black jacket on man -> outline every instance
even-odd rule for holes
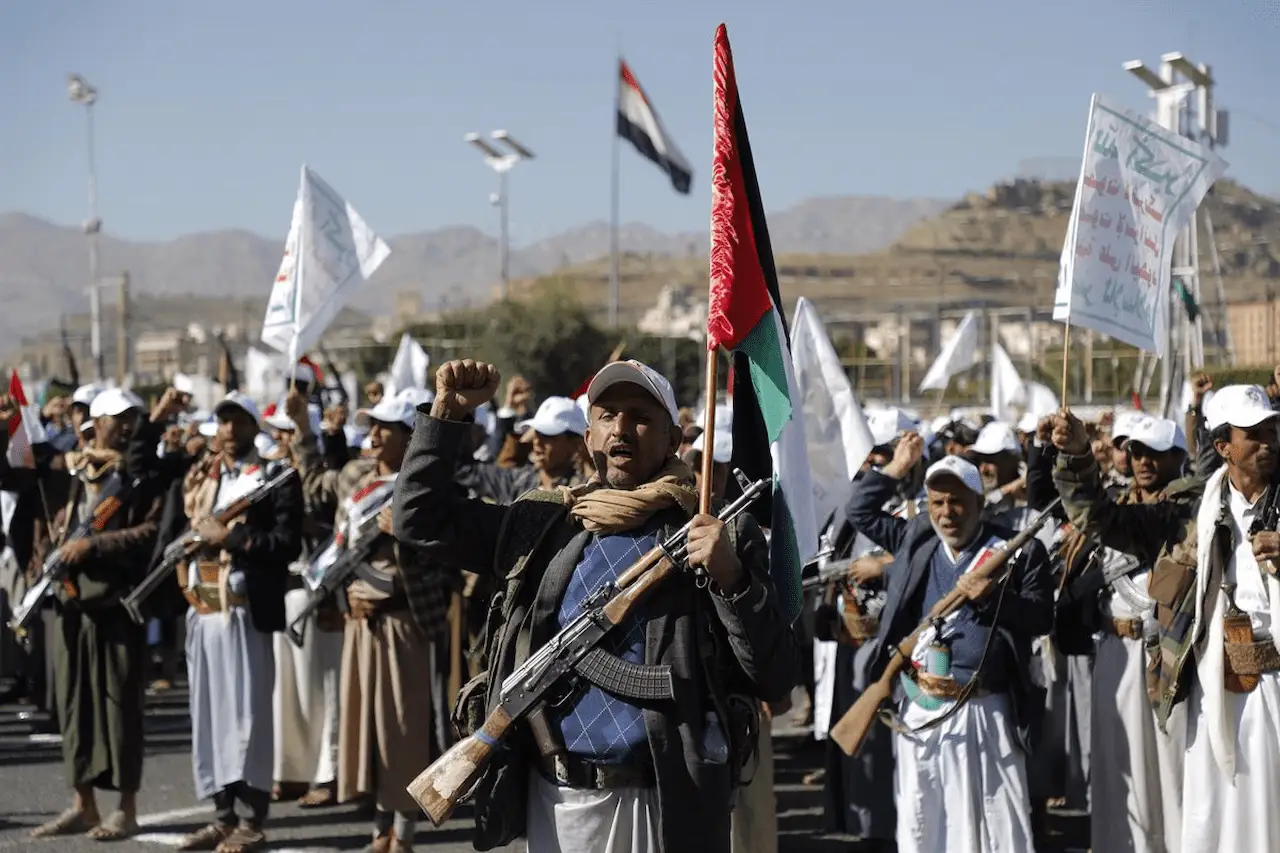
[[[849,519],[865,536],[896,557],[888,572],[887,601],[880,617],[880,628],[867,657],[868,681],[878,680],[888,663],[890,647],[915,631],[924,615],[923,599],[934,553],[941,543],[926,512],[909,521],[883,512],[882,505],[893,496],[898,481],[880,472],[870,470],[856,486],[847,509]],[[1016,671],[1005,674],[1023,747],[1034,742],[1031,736],[1043,707],[1043,692],[1031,682],[1029,669],[1032,639],[1049,633],[1053,626],[1053,590],[1048,571],[1048,557],[1043,545],[1033,538],[1018,557],[995,622],[995,640],[1005,645],[1005,658]],[[977,606],[978,622],[990,625],[998,598],[995,594]],[[977,535],[1011,539],[1016,532],[987,523]]]
[[[673,576],[646,601],[645,665],[670,665],[675,689],[674,700],[641,705],[656,776],[660,836],[664,853],[728,853],[733,781],[729,764],[704,759],[702,747],[706,716],[714,711],[718,695],[735,682],[761,700],[776,702],[788,696],[801,670],[796,638],[777,607],[767,571],[767,547],[759,528],[744,515],[734,534],[738,555],[751,583],[734,600],[697,588],[689,572]],[[490,652],[486,712],[495,708],[502,679],[555,632],[558,603],[591,537],[550,493],[532,493],[509,507],[463,497],[454,480],[460,442],[467,440],[470,424],[435,419],[422,407],[396,488],[393,525],[396,537],[459,567],[476,571],[492,570],[504,585],[491,605],[490,618],[521,629],[506,631]],[[524,834],[529,762],[537,755],[525,726],[519,726],[503,762],[482,780],[476,802],[476,849],[489,849]],[[658,535],[673,532],[684,519],[671,518]]]

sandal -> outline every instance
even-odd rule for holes
[[[214,853],[256,853],[266,849],[267,841],[265,834],[259,830],[242,825],[233,830],[216,848]]]
[[[87,834],[89,838],[99,841],[121,841],[132,837],[139,832],[139,826],[134,816],[127,815],[122,811],[117,810],[99,825],[89,830]]]
[[[221,843],[233,833],[233,827],[217,823],[213,823],[201,829],[184,836],[176,849],[188,851],[212,851],[218,848]]]
[[[327,783],[312,788],[296,802],[300,808],[307,809],[321,808],[336,805],[337,801],[335,783]]]
[[[84,812],[71,806],[56,818],[37,827],[30,834],[30,838],[47,838],[71,835],[78,835],[86,833],[96,827],[96,822],[92,822],[87,819]]]

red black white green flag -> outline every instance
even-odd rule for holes
[[[753,479],[768,478],[773,484],[770,512],[770,571],[785,615],[794,621],[802,607],[800,576],[802,565],[816,554],[818,545],[804,425],[770,241],[738,90],[726,28],[722,24],[716,33],[714,69],[714,139],[710,255],[710,299],[708,321],[708,348],[721,347],[732,353],[733,464]]]

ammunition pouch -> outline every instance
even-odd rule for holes
[[[461,739],[471,735],[480,729],[486,719],[486,700],[489,684],[489,672],[483,671],[466,683],[459,692],[451,713],[451,722],[457,737]]]

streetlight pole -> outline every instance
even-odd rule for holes
[[[515,165],[522,160],[535,158],[532,151],[515,140],[504,130],[494,130],[489,136],[494,140],[502,143],[511,151],[507,152],[501,151],[476,133],[467,133],[463,139],[481,152],[487,165],[497,173],[499,180],[499,190],[490,200],[499,208],[500,220],[500,265],[504,299],[510,299],[509,241],[509,213],[508,174]]]
[[[98,245],[98,235],[101,229],[101,222],[97,212],[97,185],[94,126],[94,107],[98,92],[80,76],[73,74],[68,78],[68,92],[71,102],[85,106],[88,165],[88,217],[83,224],[83,230],[88,238],[90,277],[89,290],[91,335],[90,340],[95,381],[101,381],[105,375],[101,335],[100,275]]]

